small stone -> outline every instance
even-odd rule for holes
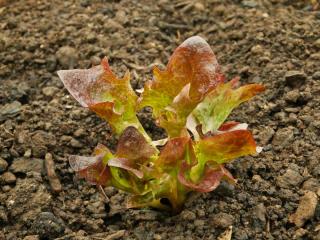
[[[121,24],[126,24],[124,23],[128,22],[128,17],[125,11],[123,10],[118,10],[115,15],[115,20]]]
[[[262,54],[264,51],[263,47],[260,45],[256,45],[251,48],[251,52],[255,54]]]
[[[42,146],[54,146],[56,145],[56,141],[55,136],[50,133],[46,132],[47,131],[37,130],[39,131],[35,131],[32,137],[32,141],[33,145]]]
[[[193,212],[189,210],[183,210],[180,215],[182,219],[188,221],[192,221],[196,219],[196,214]]]
[[[118,22],[112,19],[107,19],[106,23],[104,25],[105,29],[110,32],[113,32],[123,29],[123,26]]]
[[[23,240],[39,240],[40,239],[38,235],[31,235],[24,237]]]
[[[41,212],[35,220],[32,225],[32,228],[35,233],[38,234],[41,239],[45,238],[49,239],[53,239],[58,237],[62,235],[64,233],[65,227],[63,221],[55,216],[53,213],[49,212]]]
[[[5,240],[6,238],[3,232],[1,230],[0,233],[0,238],[1,240]]]
[[[20,102],[16,101],[7,104],[3,106],[0,106],[0,121],[2,121],[8,119],[8,118],[16,116],[21,110],[21,108],[22,104]]]
[[[304,84],[307,78],[307,77],[304,72],[300,71],[288,71],[285,75],[285,81],[288,86],[293,87],[298,87]]]
[[[6,172],[2,174],[1,177],[2,181],[6,184],[12,184],[16,182],[16,178],[14,174],[10,172]]]
[[[316,192],[320,186],[319,180],[314,178],[311,178],[307,180],[303,183],[302,188],[303,190],[307,190],[311,191]]]
[[[289,221],[299,227],[302,227],[307,220],[312,219],[315,213],[316,208],[318,200],[317,196],[314,192],[308,191],[300,199],[299,205],[295,213],[293,214],[289,217]]]
[[[70,142],[70,145],[75,148],[82,148],[83,146],[83,144],[79,141],[73,138],[72,138]]]
[[[318,61],[320,60],[320,53],[315,53],[310,55],[310,59]]]
[[[251,8],[254,8],[258,6],[258,3],[256,1],[250,0],[243,0],[242,3],[243,6]]]
[[[15,159],[9,169],[14,173],[22,173],[27,174],[27,173],[32,171],[33,172],[41,173],[43,168],[43,161],[42,159],[34,158],[28,159],[30,158],[19,158]]]
[[[227,197],[232,197],[234,194],[234,189],[235,189],[234,185],[230,184],[225,181],[222,181],[217,188],[216,187],[215,194],[216,194],[220,196]]]
[[[294,137],[293,129],[288,127],[289,128],[284,128],[277,130],[274,137],[272,141],[272,145],[277,149],[279,150],[286,147],[287,146],[293,141]]]
[[[3,208],[1,206],[0,209],[0,225],[8,222],[8,218],[7,214]],[[1,236],[0,238],[1,240]]]
[[[8,167],[8,163],[2,158],[0,156],[0,173],[4,172],[7,168]]]
[[[55,164],[53,159],[52,154],[48,153],[45,156],[45,167],[49,181],[51,188],[53,192],[58,193],[62,191],[62,186],[60,181],[55,171]]]
[[[196,2],[194,5],[194,8],[199,11],[204,11],[205,9],[205,8],[204,4],[200,2]]]
[[[203,227],[205,223],[205,221],[201,219],[196,219],[194,222],[194,226],[199,227]]]
[[[6,185],[1,188],[3,192],[9,192],[11,189],[12,188],[8,185]]]
[[[260,230],[264,229],[266,222],[266,209],[263,203],[262,203],[260,204],[259,204],[253,208],[251,216],[252,224],[254,228]]]
[[[319,80],[320,80],[320,71],[318,71],[314,73],[312,77],[314,78],[312,79]]]
[[[268,126],[266,127],[260,131],[259,135],[258,136],[261,145],[265,145],[268,144],[268,143],[271,139],[275,133],[275,131],[270,127]]]
[[[76,49],[69,46],[63,46],[56,52],[56,56],[58,61],[62,66],[62,67],[67,69],[75,67],[78,61],[78,59],[79,57],[77,52]]]
[[[320,38],[318,39],[317,39],[314,43],[316,47],[320,49]]]
[[[87,34],[89,35],[86,36],[86,39],[88,43],[92,43],[96,42],[97,38],[95,34],[91,32]]]
[[[94,66],[99,65],[101,61],[100,57],[96,56],[92,56],[90,59],[91,65]]]
[[[160,215],[159,216],[159,212],[152,210],[137,210],[134,214],[133,212],[134,219],[137,221],[154,221],[158,219]],[[103,203],[101,202],[95,204],[98,205],[102,205],[100,208],[100,211],[103,212],[105,211],[103,205]],[[99,207],[95,206],[92,206],[92,210],[90,211],[95,211],[99,210]],[[87,207],[88,208],[90,205]]]
[[[222,213],[215,214],[213,217],[212,223],[214,227],[222,228],[226,228],[232,225],[234,221],[234,217],[231,215],[226,213],[220,212]]]
[[[277,185],[282,188],[290,188],[295,186],[299,186],[303,180],[303,178],[300,174],[300,173],[292,169],[287,169],[287,171],[282,175],[277,178]]]
[[[300,93],[299,90],[292,90],[294,91],[289,91],[285,96],[285,100],[289,102],[293,102],[293,103],[297,102],[298,98],[300,97]]]
[[[64,136],[61,136],[60,140],[65,143],[66,143],[72,140],[72,137],[67,135],[62,135]]]
[[[30,158],[32,154],[32,150],[31,149],[27,149],[24,154],[23,156],[27,158]]]
[[[49,97],[53,97],[59,90],[59,89],[55,87],[49,86],[50,87],[45,87],[42,89],[42,93],[46,96]]]
[[[300,239],[307,234],[308,231],[306,229],[300,228],[296,230],[294,235],[294,239]]]
[[[86,131],[82,128],[80,128],[76,130],[73,134],[75,137],[79,137],[84,136],[86,135]]]

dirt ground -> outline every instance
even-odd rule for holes
[[[210,0],[202,1],[140,0],[107,0],[55,1],[33,0],[8,1],[0,0],[0,239],[84,239],[158,239],[188,240],[197,239],[215,239],[232,225],[232,240],[258,239],[320,239],[320,163],[320,11],[309,1],[267,0]],[[267,88],[266,92],[235,110],[229,119],[248,123],[259,145],[265,148],[257,157],[248,156],[226,165],[239,181],[235,187],[223,182],[217,190],[210,193],[192,195],[181,213],[175,216],[149,209],[129,210],[124,209],[126,194],[110,187],[105,189],[108,200],[102,196],[99,189],[75,178],[66,158],[70,154],[89,155],[98,142],[114,148],[116,141],[108,125],[86,109],[81,108],[63,87],[56,73],[58,69],[86,68],[99,63],[101,57],[107,56],[114,71],[121,76],[128,68],[132,73],[132,87],[139,88],[151,77],[150,70],[155,63],[165,65],[174,49],[185,39],[193,35],[200,35],[208,41],[228,77],[241,76],[242,83],[263,83]],[[62,192],[53,191],[44,168],[45,155],[49,158],[52,154],[57,174],[62,184]],[[154,139],[162,137],[162,131],[156,128],[148,112],[142,112],[139,118]]]

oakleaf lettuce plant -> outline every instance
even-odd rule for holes
[[[146,83],[139,97],[130,85],[130,73],[126,73],[123,78],[119,78],[111,71],[106,57],[102,60],[100,65],[84,70],[62,70],[57,73],[70,93],[83,107],[87,107],[108,122],[119,139],[116,151],[112,152],[105,146],[98,144],[91,157],[79,156],[70,156],[69,160],[72,168],[77,172],[79,176],[94,184],[104,186],[112,186],[132,194],[127,207],[151,207],[180,211],[187,196],[191,191],[206,192],[214,190],[219,184],[222,178],[234,184],[235,180],[224,165],[236,158],[250,154],[254,154],[260,151],[255,142],[251,133],[246,129],[248,125],[235,122],[224,122],[231,111],[241,103],[250,99],[258,93],[263,91],[264,87],[258,84],[253,84],[237,87],[238,77],[226,83],[224,76],[213,52],[205,40],[195,35],[182,43],[173,53],[166,68],[161,71],[157,66],[153,70],[154,79]],[[147,106],[152,108],[154,117],[158,126],[166,130],[168,138],[162,141],[152,141],[137,118],[136,112]]]

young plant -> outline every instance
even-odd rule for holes
[[[224,122],[232,110],[243,102],[248,100],[258,93],[264,91],[264,87],[258,84],[250,84],[237,88],[238,77],[227,83],[214,54],[206,41],[198,36],[194,36],[182,43],[174,52],[165,70],[155,67],[153,71],[154,79],[146,83],[139,98],[130,86],[130,75],[128,71],[123,78],[119,78],[111,71],[106,57],[102,60],[100,65],[86,70],[66,70],[58,71],[59,76],[70,93],[81,105],[90,109],[110,124],[114,132],[120,138],[115,152],[111,152],[107,147],[99,144],[91,157],[73,156],[69,158],[71,166],[80,176],[93,184],[104,186],[112,186],[132,194],[127,207],[152,207],[171,210],[180,211],[190,191],[207,192],[214,190],[219,184],[222,178],[234,184],[235,180],[224,165],[236,158],[250,154],[254,154],[260,151],[255,142],[251,133],[246,129],[248,125],[235,122]],[[154,117],[158,126],[166,130],[168,138],[163,141],[153,142],[146,132],[136,116],[136,112],[147,106],[152,108]]]

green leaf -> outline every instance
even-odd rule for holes
[[[252,84],[246,85],[236,89],[234,87],[238,79],[235,79],[225,84],[223,83],[220,84],[214,89],[205,97],[204,101],[200,103],[192,113],[196,120],[199,125],[202,125],[202,133],[215,132],[226,119],[233,109],[242,103],[248,100],[265,89],[262,85],[256,84]]]
[[[252,135],[249,131],[245,130],[236,130],[219,134],[201,139],[193,144],[194,149],[197,160],[197,164],[193,166],[190,172],[190,177],[195,183],[199,180],[204,172],[205,166],[210,163],[211,165],[216,166],[226,163],[236,158],[248,155],[257,153],[257,147]]]

